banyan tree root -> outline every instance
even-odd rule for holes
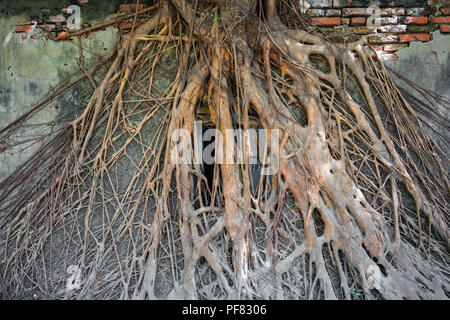
[[[449,187],[447,175],[438,157],[441,152],[430,138],[365,38],[349,44],[333,43],[320,34],[286,27],[278,13],[297,15],[296,7],[286,1],[190,1],[159,1],[150,20],[120,38],[112,64],[81,115],[64,128],[2,184],[0,237],[1,295],[8,298],[34,295],[51,298],[194,299],[321,299],[431,299],[448,297],[448,205]],[[281,143],[266,149],[268,159],[278,159],[277,170],[270,175],[254,174],[249,147],[244,149],[244,162],[216,163],[208,174],[203,164],[193,161],[173,161],[173,157],[193,159],[197,139],[179,153],[179,132],[187,132],[187,137],[197,137],[197,120],[220,131],[224,146],[234,146],[235,139],[226,134],[231,129],[264,129],[269,138],[281,131]],[[237,160],[234,148],[224,148],[223,158]],[[161,88],[161,78],[170,76],[170,84]],[[171,57],[177,61],[168,70],[167,64]]]

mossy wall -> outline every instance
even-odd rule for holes
[[[17,1],[0,1],[0,127],[3,127],[25,112],[44,97],[52,88],[57,88],[63,81],[67,82],[80,74],[77,59],[79,55],[78,41],[51,41],[46,38],[42,30],[38,28],[26,34],[27,38],[23,39],[23,34],[15,32],[16,25],[29,23],[33,17],[38,17],[44,7],[51,9],[51,14],[56,15],[61,13],[60,9],[78,1],[53,1],[19,0]],[[18,140],[33,136],[37,131],[41,132],[54,129],[55,122],[62,113],[68,113],[80,107],[77,103],[83,103],[82,94],[92,90],[88,81],[69,91],[35,116],[28,124],[48,123],[48,126],[29,126],[15,138]],[[116,43],[117,37],[117,28],[109,27],[103,30],[90,34],[88,38],[81,37],[86,70],[97,63],[100,57],[110,52]],[[121,1],[91,1],[87,4],[82,6],[82,23],[92,24],[109,18],[110,14],[116,12]],[[0,153],[0,180],[10,173],[20,163],[24,160],[37,148],[38,144],[34,147],[23,151],[21,147],[9,149]],[[14,143],[14,141],[2,141],[2,143]],[[80,90],[84,85],[86,90]]]

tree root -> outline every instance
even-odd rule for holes
[[[364,299],[447,299],[449,288],[446,267],[449,246],[447,174],[434,154],[436,148],[376,55],[367,45],[366,39],[347,45],[326,42],[321,37],[302,30],[290,30],[281,23],[274,1],[266,1],[265,19],[258,19],[253,1],[215,2],[217,13],[200,9],[212,3],[205,0],[197,9],[187,1],[160,2],[147,22],[121,38],[111,66],[81,115],[63,130],[66,139],[55,154],[55,140],[27,164],[28,175],[0,196],[0,208],[5,212],[0,230],[1,280],[9,298],[24,295],[27,285],[52,298],[246,299],[262,297],[268,299],[355,299],[360,289]],[[269,176],[260,175],[258,189],[254,192],[250,150],[244,149],[244,163],[228,162],[215,165],[213,177],[208,176],[197,162],[177,160],[195,158],[195,142],[180,152],[175,135],[184,131],[189,138],[197,136],[196,125],[201,108],[208,110],[209,121],[222,133],[225,159],[236,160],[235,139],[226,134],[231,129],[264,128],[271,138],[277,129],[283,133],[279,147],[266,149],[268,159],[278,158],[279,172]],[[179,65],[170,85],[162,91],[155,86],[165,51],[174,47]],[[77,265],[83,274],[82,287],[77,293],[62,287],[68,265]],[[313,58],[318,56],[328,63],[328,72],[315,68]],[[13,195],[26,189],[28,182],[35,187],[34,192],[14,200]],[[248,37],[260,34],[257,40]],[[35,169],[40,160],[42,169]]]

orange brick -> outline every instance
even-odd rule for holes
[[[136,10],[136,4],[123,4],[119,6],[119,10],[122,11],[132,11]],[[140,10],[142,10],[144,5],[140,4],[137,9]]]
[[[448,25],[442,24],[444,25],[440,25],[440,32],[443,33],[450,33],[450,25]]]
[[[353,27],[352,30],[354,33],[359,34],[367,34],[374,33],[375,30],[373,29],[368,28],[364,26],[360,26],[362,27]]]
[[[361,16],[368,15],[366,9],[364,8],[344,8],[343,11],[343,16]]]
[[[341,23],[341,18],[332,18],[324,17],[320,17],[318,18],[312,18],[311,21],[313,24],[320,25],[329,25],[327,26],[334,25],[340,25]]]
[[[59,31],[58,36],[57,34],[58,39],[69,39],[69,33],[64,31],[60,32]]]
[[[433,24],[450,24],[450,16],[447,16],[443,17],[431,17],[430,22]]]
[[[372,46],[375,51],[383,51],[383,45],[374,45]]]
[[[423,25],[428,24],[428,17],[406,17],[408,23],[411,24],[418,24]]]
[[[383,47],[383,50],[387,52],[394,52],[402,49],[407,47],[409,45],[405,44],[388,44]]]
[[[32,25],[20,25],[16,26],[15,32],[18,33],[30,31],[32,31],[34,26]]]
[[[450,8],[444,8],[440,9],[441,13],[444,15],[450,15]]]
[[[399,42],[407,42],[420,41],[424,42],[432,40],[431,39],[431,35],[429,34],[424,34],[419,33],[415,34],[409,34],[399,35]]]
[[[398,37],[397,35],[389,34],[371,34],[373,35],[369,35],[368,38],[370,43],[377,43],[381,44],[386,43],[397,43],[399,38]]]
[[[351,20],[351,24],[354,25],[358,25],[365,24],[366,19],[364,18],[366,17],[352,17]]]

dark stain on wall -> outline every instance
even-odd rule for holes
[[[7,112],[12,103],[11,103],[13,99],[12,93],[10,88],[3,86],[0,82],[0,112]]]

